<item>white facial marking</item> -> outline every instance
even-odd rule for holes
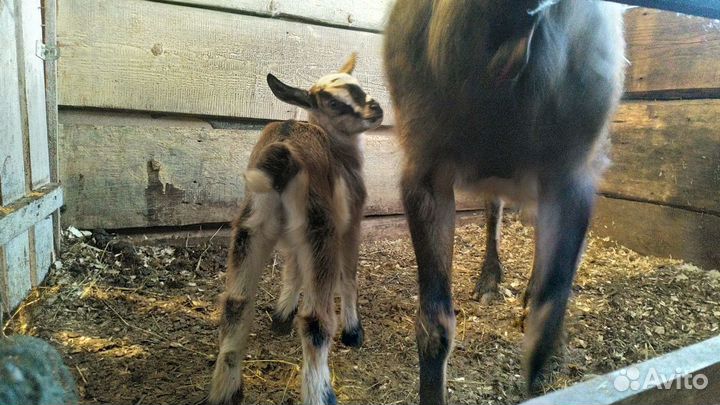
[[[348,74],[344,73],[334,73],[322,77],[316,82],[315,87],[322,88],[330,88],[335,87],[342,86],[346,84],[353,84],[360,85],[359,81],[354,77]]]

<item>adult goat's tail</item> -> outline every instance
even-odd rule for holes
[[[246,185],[249,191],[260,193],[265,193],[274,190],[281,193],[289,183],[301,169],[301,164],[287,144],[280,142],[274,142],[264,147],[260,152],[255,164],[246,171],[245,175]]]

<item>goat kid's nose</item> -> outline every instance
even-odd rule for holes
[[[383,111],[379,104],[379,103],[374,100],[371,100],[368,104],[370,111],[371,111],[375,113],[380,113]]]

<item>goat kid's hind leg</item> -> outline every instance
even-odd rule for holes
[[[587,175],[578,174],[564,178],[541,181],[540,197],[538,209],[534,266],[529,296],[529,315],[525,336],[528,388],[531,393],[537,391],[547,361],[557,351],[563,331],[563,322],[574,276],[580,260],[594,200],[595,187]]]
[[[299,261],[303,282],[304,295],[298,319],[296,323],[301,340],[303,351],[302,384],[302,402],[307,405],[333,405],[337,403],[336,395],[331,385],[330,370],[328,364],[329,353],[336,326],[334,297],[339,279],[338,245],[336,239],[336,231],[331,222],[330,211],[311,200],[309,204],[308,223],[308,240],[299,247]]]
[[[416,335],[419,357],[420,379],[420,405],[444,405],[446,401],[446,365],[452,346],[455,330],[455,314],[453,308],[451,288],[451,274],[453,241],[455,221],[455,206],[452,175],[448,173],[413,173],[406,167],[402,182],[403,201],[417,261],[419,290],[419,306],[416,322]]]
[[[487,232],[486,239],[486,251],[481,273],[475,288],[474,293],[475,298],[480,300],[481,304],[489,304],[497,295],[498,289],[498,285],[501,281],[504,270],[501,262],[499,258],[499,251],[500,231],[503,207],[503,201],[497,198],[486,201],[486,211],[487,219],[486,228]]]
[[[296,315],[302,280],[299,272],[296,253],[289,250],[285,257],[286,262],[283,268],[282,277],[282,289],[272,316],[272,331],[276,334],[281,336],[290,334],[293,326],[293,321]]]
[[[234,226],[233,236],[229,252],[226,290],[221,300],[220,347],[215,366],[208,402],[212,405],[238,405],[243,399],[242,363],[247,349],[247,341],[254,317],[254,305],[257,285],[266,262],[277,240],[272,233],[272,225],[262,218],[263,213],[253,210],[249,203]]]
[[[360,236],[360,222],[351,227],[343,238],[343,244],[341,248],[341,261],[342,267],[340,285],[342,324],[341,342],[346,346],[351,347],[359,347],[363,344],[364,338],[364,330],[358,313],[357,304],[358,295],[357,292],[357,272]]]

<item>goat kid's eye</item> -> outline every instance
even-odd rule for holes
[[[334,100],[330,100],[328,104],[331,108],[336,108],[340,105],[338,101]]]

